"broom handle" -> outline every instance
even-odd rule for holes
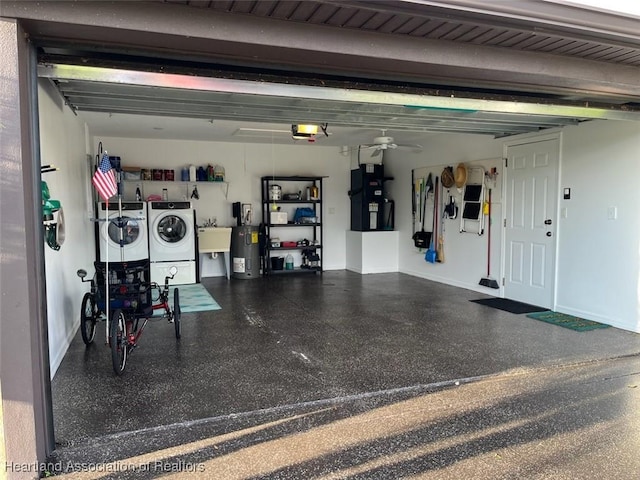
[[[432,235],[431,242],[432,248],[435,252],[436,246],[436,242],[435,242],[437,235],[437,221],[435,209],[435,204],[437,196],[437,191],[438,190],[434,189],[434,207],[433,211],[432,230]]]
[[[437,248],[437,239],[438,223],[437,214],[438,204],[437,206],[438,200],[438,178],[437,176],[435,181],[434,200],[434,230],[433,234],[434,240],[433,244],[434,246],[434,250],[438,249]]]
[[[439,263],[445,263],[444,252],[444,240],[443,236],[444,230],[444,224],[445,226],[444,220],[440,224],[440,231],[438,239],[437,256]],[[440,203],[442,200],[443,187],[441,182],[438,203],[438,208],[437,215],[440,216]]]
[[[491,276],[490,275],[490,266],[491,232],[491,210],[492,194],[492,190],[493,189],[489,188],[488,213],[488,225],[487,232],[488,236],[487,267],[487,277]]]
[[[426,218],[426,203],[428,192],[428,191],[425,186],[424,191],[424,195],[421,196],[422,206],[421,228],[421,231],[425,231],[424,226],[424,222]]]

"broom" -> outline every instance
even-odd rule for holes
[[[436,245],[435,243],[437,235],[437,209],[438,187],[438,178],[437,175],[435,179],[434,200],[433,225],[433,231],[431,237],[431,242],[429,247],[425,254],[425,260],[430,263],[436,263],[437,259]]]
[[[490,272],[490,260],[491,238],[491,195],[492,191],[489,187],[488,206],[488,223],[487,234],[488,238],[487,245],[487,276],[480,280],[479,285],[495,289],[499,289],[499,285],[497,281],[491,277]]]

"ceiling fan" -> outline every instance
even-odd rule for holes
[[[389,149],[404,148],[409,148],[417,152],[418,151],[422,150],[422,146],[418,144],[401,144],[395,143],[394,138],[386,135],[386,129],[381,129],[382,135],[374,138],[373,143],[369,144],[360,145],[360,149],[374,150],[371,156],[376,156],[380,155],[384,151]]]

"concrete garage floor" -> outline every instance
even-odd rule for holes
[[[51,460],[51,472],[70,478],[360,478],[389,479],[416,476],[422,478],[632,478],[640,471],[640,416],[640,335],[612,328],[577,332],[469,302],[483,295],[401,274],[360,275],[340,270],[319,276],[307,275],[248,280],[204,279],[203,283],[222,307],[220,311],[183,314],[182,339],[176,342],[172,326],[160,320],[149,324],[122,377],[115,377],[101,328],[96,343],[87,349],[77,334],[52,383],[57,449]]]

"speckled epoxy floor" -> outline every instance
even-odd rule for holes
[[[622,384],[637,381],[640,336],[612,328],[580,333],[468,302],[480,294],[399,274],[362,275],[342,271],[316,276],[296,276],[249,280],[204,279],[204,283],[223,310],[183,315],[183,337],[176,343],[171,326],[160,321],[149,325],[122,378],[113,376],[108,350],[99,331],[97,344],[86,350],[78,333],[52,383],[58,460],[80,458],[106,462],[152,452],[175,448],[176,458],[198,461],[209,472],[193,478],[314,478],[342,471],[335,478],[398,478],[415,472],[439,471],[437,478],[464,478],[454,473],[471,459],[503,466],[493,455],[525,454],[531,443],[539,440],[547,456],[553,457],[553,443],[582,429],[594,436],[613,434],[592,417],[604,416],[609,421],[624,418],[638,405],[638,391]],[[566,417],[552,405],[554,396],[565,408],[573,402],[588,405],[590,418],[582,418],[581,410]],[[432,418],[434,408],[446,410],[450,423]],[[451,443],[456,438],[476,453],[466,455]],[[292,455],[299,443],[286,443],[293,438],[308,443],[303,453]],[[219,446],[190,449],[188,445],[209,440]],[[603,412],[598,409],[607,397],[616,401]],[[514,478],[511,460],[503,478]],[[157,478],[138,471],[130,478]],[[623,379],[611,390],[610,376]],[[358,430],[376,427],[370,437]],[[379,456],[391,456],[390,463],[380,463]],[[260,443],[270,445],[260,457]],[[617,368],[617,375],[601,372]],[[505,428],[517,435],[502,435]],[[424,417],[413,419],[414,410]],[[239,467],[247,462],[256,468]]]

